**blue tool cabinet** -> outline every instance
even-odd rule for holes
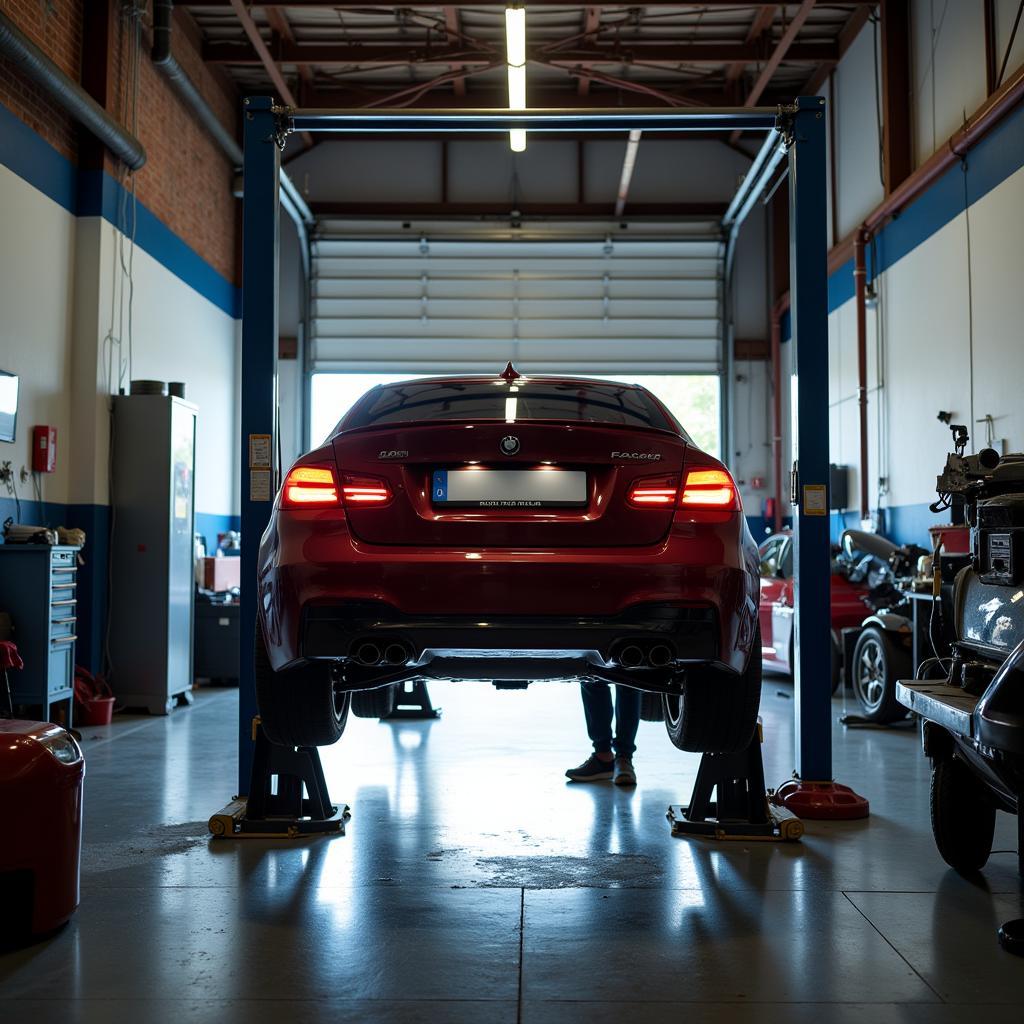
[[[14,704],[27,706],[40,720],[57,722],[67,727],[72,726],[73,692],[77,612],[77,547],[30,544],[2,544],[0,548],[0,609],[9,613],[15,631],[13,637],[24,663],[24,670],[8,672]]]

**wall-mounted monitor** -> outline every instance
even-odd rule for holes
[[[15,442],[19,382],[19,377],[0,369],[0,442]]]

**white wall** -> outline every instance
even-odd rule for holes
[[[78,219],[15,174],[0,165],[0,215],[5,242],[0,251],[0,367],[21,375],[17,444],[0,446],[0,459],[10,458],[16,469],[30,461],[30,427],[40,422],[58,428],[58,472],[43,478],[44,500],[65,504],[106,504],[109,426],[107,357],[119,235],[111,224],[97,217]],[[226,516],[238,510],[236,390],[238,323],[136,246],[133,265],[133,377],[185,381],[188,400],[199,406],[196,467],[196,511]],[[112,317],[115,337],[122,321],[116,307]],[[127,352],[126,301],[122,349]],[[29,499],[31,488],[23,488],[20,496]]]
[[[69,485],[70,410],[68,396],[73,308],[72,273],[75,257],[75,217],[0,164],[0,222],[3,226],[4,245],[0,245],[0,368],[21,376],[16,443],[0,443],[0,461],[11,461],[16,475],[22,466],[31,466],[31,429],[36,424],[54,425],[58,432],[58,471],[43,478],[44,498],[48,501],[66,503]],[[31,487],[18,484],[20,497],[31,498]],[[6,491],[0,489],[0,498],[7,498]]]

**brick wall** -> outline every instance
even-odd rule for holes
[[[238,284],[236,239],[239,205],[231,193],[233,169],[219,148],[176,97],[150,60],[151,3],[142,21],[142,51],[139,64],[138,117],[137,135],[147,151],[147,163],[136,175],[137,198],[222,275]],[[83,12],[86,4],[102,4],[106,0],[0,0],[0,7],[70,78],[81,81],[82,61]],[[20,76],[8,62],[0,61],[0,101],[64,155],[77,163],[79,156],[79,131],[72,121],[33,84]],[[225,125],[235,130],[240,102],[231,83],[212,72],[201,62],[198,33],[186,15],[176,10],[172,46],[175,57]],[[111,88],[107,111],[123,124],[130,119],[130,105],[123,102],[130,29],[126,20],[118,16],[111,56]],[[104,166],[113,177],[119,177],[118,163],[107,154]],[[90,53],[84,60],[102,60],[104,56]],[[118,13],[122,0],[114,0]]]
[[[31,41],[41,48],[62,71],[77,82],[80,77],[82,38],[82,0],[0,0],[0,10],[10,18]],[[0,103],[18,116],[59,152],[74,161],[78,158],[78,137],[74,121],[33,83],[19,74],[11,62],[0,57]]]

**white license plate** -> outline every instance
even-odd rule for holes
[[[519,508],[585,507],[587,503],[587,480],[585,471],[550,469],[516,470],[492,470],[468,468],[453,470],[435,470],[432,477],[432,499],[434,504],[450,507],[491,508]]]

